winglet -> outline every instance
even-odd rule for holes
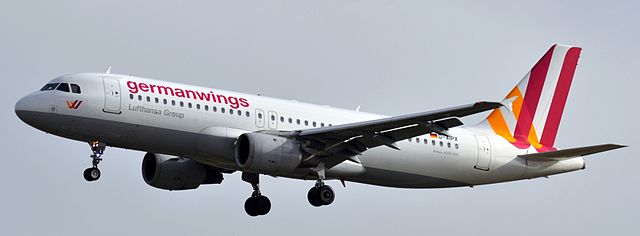
[[[513,102],[519,97],[517,96],[512,96],[514,97],[504,99],[504,100],[499,103],[504,107],[511,112],[513,112]]]

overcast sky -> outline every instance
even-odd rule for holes
[[[4,84],[0,104],[4,112],[0,140],[0,235],[136,235],[246,235],[250,234],[359,235],[435,235],[447,234],[522,235],[580,235],[639,234],[640,204],[638,138],[638,118],[640,51],[639,5],[633,1],[590,3],[583,1],[448,1],[438,4],[421,1],[89,1],[52,1],[0,0],[0,75]],[[564,148],[604,143],[621,143],[633,147],[587,157],[587,170],[544,178],[470,188],[407,190],[348,183],[346,190],[335,181],[328,182],[336,191],[336,201],[328,207],[316,208],[307,203],[306,194],[314,182],[262,177],[262,191],[272,200],[272,211],[264,217],[250,218],[243,210],[244,201],[252,192],[250,185],[241,181],[239,173],[228,175],[222,185],[202,186],[194,191],[168,192],[145,185],[139,171],[144,152],[108,148],[100,166],[104,176],[97,182],[86,183],[81,172],[90,165],[88,144],[43,133],[19,121],[14,112],[14,102],[59,75],[78,72],[101,72],[112,66],[112,72],[298,100],[352,109],[361,104],[363,111],[393,115],[430,110],[484,100],[499,100],[512,88],[554,42],[582,46],[583,50],[560,128],[557,146]],[[482,119],[485,113],[464,121],[472,123]]]

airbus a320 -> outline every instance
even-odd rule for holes
[[[387,116],[242,93],[109,73],[83,73],[64,75],[51,80],[42,88],[20,99],[15,106],[15,112],[21,120],[39,130],[65,138],[90,143],[92,166],[84,171],[86,181],[96,181],[102,175],[98,167],[107,146],[146,151],[142,161],[142,176],[147,185],[166,190],[186,190],[209,184],[221,184],[224,175],[240,171],[243,180],[252,185],[253,192],[244,205],[245,212],[252,216],[266,215],[272,204],[259,188],[259,177],[264,175],[316,181],[306,195],[310,204],[317,207],[331,204],[335,198],[334,190],[324,181],[335,180],[401,188],[441,188],[471,186],[534,178],[585,169],[583,156],[624,147],[615,143],[558,150],[554,145],[581,49],[573,46],[553,45],[502,101],[494,102],[483,101],[444,109],[397,116]],[[458,118],[489,111],[488,117],[480,123],[467,126]]]

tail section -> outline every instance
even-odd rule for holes
[[[507,95],[505,99],[511,101],[511,109],[504,107],[495,109],[485,121],[495,133],[503,137],[517,147],[523,149],[533,146],[539,151],[548,151],[555,150],[554,144],[562,115],[581,50],[582,48],[563,45],[553,45],[515,87]]]

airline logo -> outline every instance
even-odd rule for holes
[[[494,110],[487,119],[493,131],[507,140],[518,148],[525,149],[532,146],[540,152],[555,150],[554,144],[560,122],[581,50],[581,48],[561,45],[553,45],[528,73],[505,98],[513,100],[511,109],[503,107]]]
[[[69,109],[78,109],[82,102],[81,100],[76,100],[72,102],[70,101],[66,101],[66,104]]]
[[[213,91],[205,92],[179,88],[180,87],[175,87],[145,83],[140,83],[133,81],[128,81],[126,83],[130,93],[135,94],[141,92],[157,94],[190,99],[194,99],[214,103],[230,105],[230,107],[236,109],[242,107],[249,107],[249,103],[246,98],[230,96],[227,95],[214,93]]]

